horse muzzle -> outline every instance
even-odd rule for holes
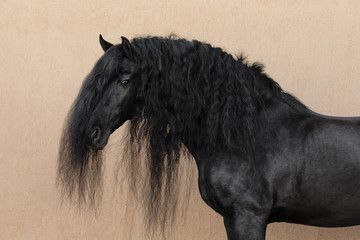
[[[88,149],[102,150],[106,145],[108,141],[110,134],[110,133],[111,132],[102,130],[100,127],[96,126],[91,128],[88,134],[88,137],[86,145]]]

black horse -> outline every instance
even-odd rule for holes
[[[199,177],[198,182],[202,198],[210,207],[223,216],[228,238],[234,240],[264,240],[267,223],[286,222],[326,227],[340,227],[360,224],[360,118],[349,118],[325,116],[311,111],[294,97],[281,89],[279,85],[265,74],[260,64],[248,64],[242,56],[236,59],[221,49],[196,41],[188,41],[184,39],[151,37],[133,39],[130,43],[124,36],[120,45],[113,45],[100,37],[100,43],[105,52],[86,79],[70,112],[61,142],[59,160],[58,181],[61,185],[65,195],[74,200],[95,202],[96,197],[101,194],[101,151],[106,145],[110,135],[126,121],[130,120],[129,129],[130,137],[126,154],[130,167],[129,175],[136,183],[136,161],[145,149],[148,190],[142,189],[147,210],[148,223],[155,226],[164,225],[166,220],[173,217],[176,196],[173,190],[180,157],[188,155],[193,156],[197,164]]]

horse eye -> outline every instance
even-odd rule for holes
[[[120,82],[121,86],[127,86],[129,84],[129,80],[125,79],[127,80],[121,80]]]
[[[119,82],[121,86],[127,86],[129,84],[131,75],[129,74],[122,74],[124,75],[120,76]]]

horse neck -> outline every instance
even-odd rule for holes
[[[279,84],[272,79],[267,76],[267,75],[260,72],[255,72],[254,80],[253,85],[253,89],[252,91],[255,96],[255,101],[259,103],[262,106],[266,108],[269,104],[277,102],[278,104],[281,103],[288,105],[290,110],[291,109],[297,112],[304,114],[312,112],[301,102],[297,98],[290,94],[282,90]]]

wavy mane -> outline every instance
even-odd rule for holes
[[[66,196],[71,200],[80,203],[85,202],[89,202],[91,206],[95,206],[96,200],[102,196],[102,169],[103,155],[101,151],[87,148],[86,145],[85,123],[91,116],[93,110],[100,99],[104,90],[110,79],[118,73],[118,65],[119,53],[116,51],[112,51],[102,57],[95,65],[93,69],[83,82],[80,92],[73,104],[66,119],[60,143],[57,179],[57,183],[61,188],[62,194]]]
[[[196,41],[189,42],[183,39],[163,38],[140,38],[132,40],[132,45],[139,57],[137,60],[142,69],[140,92],[145,102],[145,107],[141,113],[130,122],[130,139],[126,156],[125,162],[131,164],[130,179],[139,168],[136,164],[137,160],[141,159],[141,149],[145,148],[148,173],[148,190],[140,189],[143,193],[144,204],[147,209],[147,222],[149,227],[165,226],[167,220],[173,221],[177,197],[174,183],[177,178],[180,155],[187,155],[187,150],[198,149],[207,149],[213,151],[220,149],[239,152],[251,158],[252,152],[252,123],[253,115],[256,111],[255,96],[252,88],[255,72],[260,72],[260,65],[253,65],[253,70],[243,63],[242,59],[237,60],[221,49]],[[132,189],[138,189],[135,185],[136,181],[132,179]]]

